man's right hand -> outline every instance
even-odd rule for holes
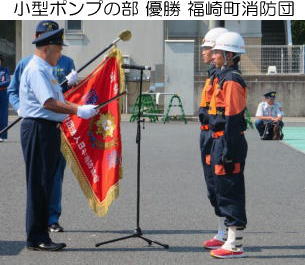
[[[89,119],[94,116],[98,113],[98,111],[96,108],[95,110],[96,106],[97,105],[81,105],[83,106],[78,106],[77,111],[77,116],[84,119]]]

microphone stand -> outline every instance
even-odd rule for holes
[[[98,243],[94,246],[98,247],[107,244],[131,238],[139,238],[145,241],[151,246],[152,244],[153,243],[157,245],[161,246],[166,249],[169,249],[169,245],[161,243],[157,241],[152,240],[145,237],[144,238],[142,230],[140,227],[140,169],[141,147],[141,124],[142,122],[144,126],[145,119],[141,119],[142,115],[141,111],[142,99],[142,92],[143,74],[143,70],[145,69],[141,69],[140,72],[140,86],[138,114],[137,123],[137,133],[136,137],[137,151],[137,203],[136,224],[136,229],[135,229],[133,234],[115,239]]]

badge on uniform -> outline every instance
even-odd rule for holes
[[[54,79],[52,79],[51,82],[53,85],[57,85],[58,83],[58,81]]]

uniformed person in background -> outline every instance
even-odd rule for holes
[[[216,188],[216,199],[218,208],[221,216],[225,218],[225,224],[228,230],[227,238],[221,247],[210,252],[211,256],[219,258],[234,258],[243,257],[244,253],[242,245],[243,239],[242,232],[245,228],[247,223],[245,204],[245,196],[244,169],[247,152],[247,144],[244,133],[247,127],[244,115],[246,107],[246,85],[238,68],[241,54],[245,53],[245,44],[243,39],[238,33],[232,32],[222,33],[216,41],[215,47],[213,49],[213,60],[217,68],[222,69],[218,75],[218,85],[215,89],[210,104],[209,112],[210,116],[210,126],[212,131],[213,143],[211,151],[211,162]]]
[[[0,57],[0,130],[5,129],[3,128],[7,127],[8,121],[8,105],[7,88],[10,82],[10,76],[9,71],[7,67],[4,67],[4,58],[1,54]],[[7,138],[7,132],[6,132],[0,135],[0,143],[6,140]]]
[[[67,114],[75,114],[82,118],[89,119],[98,113],[94,105],[86,105],[78,106],[69,102],[65,102],[61,88],[53,73],[53,67],[56,66],[61,55],[63,43],[63,29],[58,29],[43,33],[32,42],[37,46],[33,57],[25,68],[21,77],[19,94],[20,96],[20,114],[23,119],[21,125],[21,144],[25,162],[27,191],[26,214],[26,218],[27,248],[31,250],[54,251],[59,250],[65,247],[66,243],[55,243],[50,239],[48,231],[48,209],[55,182],[55,173],[57,169],[60,158],[60,138],[59,123],[65,118]]]
[[[203,246],[208,249],[213,249],[221,246],[223,242],[226,237],[226,229],[224,225],[224,218],[220,216],[219,210],[217,206],[215,190],[214,176],[213,175],[210,160],[211,149],[212,143],[211,131],[209,128],[209,117],[208,110],[210,103],[214,88],[217,84],[217,72],[218,70],[212,60],[212,48],[215,46],[216,40],[220,35],[228,31],[227,29],[219,27],[221,28],[214,28],[207,32],[202,42],[202,58],[204,63],[209,65],[208,76],[203,87],[201,95],[201,99],[199,111],[199,119],[201,124],[200,141],[201,159],[203,167],[208,196],[211,204],[214,208],[215,213],[218,218],[218,231],[216,235],[212,238],[203,242]]]
[[[276,95],[276,91],[272,91],[264,94],[264,102],[259,103],[256,114],[256,118],[255,125],[260,135],[261,139],[273,139],[275,140],[284,138],[281,132],[282,128],[283,128],[284,124],[282,120],[284,114],[282,109],[278,102],[275,102]],[[279,130],[275,129],[279,126]]]
[[[62,154],[59,162],[57,170],[55,176],[55,186],[52,197],[49,204],[49,216],[48,223],[50,232],[63,232],[63,227],[59,223],[59,218],[61,214],[62,206],[61,208],[62,189],[62,185],[65,167],[66,167],[66,162]],[[62,88],[63,93],[65,92],[73,85],[77,82],[77,74],[73,60],[69,56],[62,55],[58,61],[56,66],[53,68],[53,72],[59,84],[63,83]],[[7,90],[9,98],[9,102],[17,113],[19,114],[19,93],[20,79],[23,71],[29,62],[33,57],[33,55],[21,59],[17,65],[11,82]],[[37,38],[42,34],[46,32],[59,29],[59,25],[54,21],[49,20],[45,20],[38,23],[36,27],[35,38]],[[66,78],[69,82],[64,82]]]

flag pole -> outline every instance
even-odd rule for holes
[[[0,137],[1,139],[1,135],[7,131],[16,124],[23,118],[21,117],[19,117],[9,125],[0,131]]]
[[[98,110],[107,105],[113,101],[117,99],[126,94],[126,91],[123,92],[112,98],[96,106],[96,107],[94,108]]]
[[[118,42],[121,40],[123,41],[127,41],[131,39],[132,35],[131,31],[127,30],[125,30],[119,34],[118,38],[116,39],[109,45],[99,53],[77,70],[77,73],[79,73],[82,71],[89,65],[116,44]],[[12,127],[19,122],[22,118],[23,117],[19,117],[9,125],[0,131],[0,135],[6,132]],[[67,79],[60,84],[60,86],[64,85],[67,81]]]

